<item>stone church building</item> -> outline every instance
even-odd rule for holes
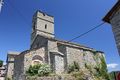
[[[81,70],[85,68],[85,64],[91,65],[93,68],[99,64],[101,63],[101,58],[104,58],[104,54],[102,51],[98,51],[92,48],[88,47],[75,43],[62,40],[57,39],[55,38],[54,29],[54,17],[49,15],[45,13],[40,11],[36,11],[36,12],[33,16],[32,25],[31,42],[30,49],[19,53],[20,52],[12,52],[8,53],[7,58],[7,74],[6,76],[10,78],[14,78],[14,80],[21,80],[23,76],[24,76],[30,65],[34,65],[39,63],[42,64],[46,63],[50,65],[51,65],[51,69],[57,74],[61,74],[67,72],[68,68],[68,65],[73,63],[75,60],[79,65]]]

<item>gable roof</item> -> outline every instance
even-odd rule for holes
[[[8,54],[9,55],[18,55],[20,52],[13,51],[9,51]]]
[[[33,43],[33,45],[35,41],[38,37],[42,37],[45,38],[49,40],[55,41],[59,44],[60,44],[72,47],[77,48],[78,48],[91,51],[96,52],[105,53],[101,51],[97,51],[94,49],[83,45],[73,42],[71,42],[67,41],[54,38],[50,37],[43,36],[41,35],[37,35],[37,36],[34,41]]]
[[[120,8],[120,0],[118,0],[118,1],[107,14],[103,19],[103,21],[108,22],[106,23],[110,23],[110,17],[117,12]]]

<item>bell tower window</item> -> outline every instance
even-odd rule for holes
[[[45,29],[47,29],[47,24],[45,24]]]
[[[36,25],[34,21],[33,26],[33,31],[35,31]]]
[[[45,13],[43,13],[43,16],[45,16]]]

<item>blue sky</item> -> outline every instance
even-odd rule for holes
[[[115,0],[5,0],[2,8],[2,12],[0,14],[0,59],[4,60],[5,62],[6,58],[6,55],[8,51],[18,51],[20,52],[30,48],[30,40],[32,16],[36,10],[40,10],[54,16],[55,18],[55,32],[56,38],[64,39],[65,40],[69,40],[83,33],[97,25],[101,23],[102,21],[102,19],[111,8],[116,2]],[[107,24],[105,24],[92,32],[78,39],[77,39],[73,41],[93,48],[97,50],[100,50],[105,52],[106,60],[107,64],[109,64],[108,67],[109,71],[118,70],[120,70],[120,57],[119,57],[114,38],[111,28],[111,25],[110,25],[106,23]]]

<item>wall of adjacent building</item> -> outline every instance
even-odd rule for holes
[[[14,63],[14,75],[13,76],[14,80],[16,80],[20,77],[19,76],[23,75],[24,69],[24,54],[18,54],[20,55],[16,56]]]
[[[112,16],[111,17],[110,24],[111,22],[113,32],[116,42],[116,44],[120,55],[120,9]]]

